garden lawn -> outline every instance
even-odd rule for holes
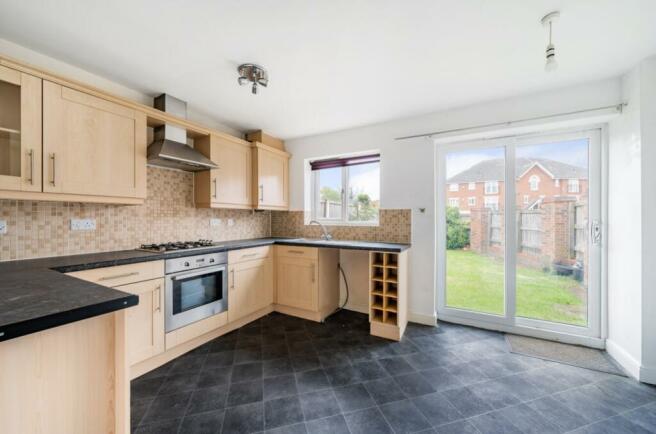
[[[447,306],[502,315],[504,311],[504,265],[501,260],[464,250],[447,250]],[[516,316],[580,325],[586,325],[586,310],[585,291],[580,282],[565,276],[559,276],[536,269],[519,266],[517,270],[517,299]]]

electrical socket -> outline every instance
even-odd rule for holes
[[[211,218],[210,221],[210,226],[215,227],[220,226],[222,222],[223,221],[219,218]]]
[[[234,226],[235,222],[234,223],[234,219],[228,219],[228,226]]]
[[[73,231],[92,231],[96,229],[96,219],[71,219],[70,224],[70,229]]]
[[[7,233],[8,231],[7,222],[6,220],[0,220],[0,235],[8,234]]]

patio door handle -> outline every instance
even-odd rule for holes
[[[599,245],[601,242],[601,225],[599,221],[599,220],[594,219],[596,220],[592,220],[590,227],[590,233],[591,241],[593,245]]]

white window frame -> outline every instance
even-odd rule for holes
[[[448,201],[450,207],[458,207],[459,209],[459,198],[449,198]]]
[[[539,191],[540,178],[539,176],[534,174],[535,175],[531,175],[528,182],[529,182],[529,187],[531,191]]]
[[[580,183],[579,179],[574,178],[572,179],[568,179],[568,188],[567,186],[568,193],[580,193]]]
[[[499,181],[485,181],[485,194],[498,194],[499,192]]]
[[[528,205],[529,203],[529,195],[524,195],[523,198],[523,203],[524,205]]]
[[[476,206],[476,197],[474,196],[472,196],[468,198],[468,204],[470,207],[475,206]]]
[[[335,226],[379,226],[380,222],[380,208],[376,219],[371,221],[352,221],[348,220],[348,200],[347,191],[349,184],[349,166],[341,167],[341,180],[342,182],[341,195],[342,210],[340,218],[323,218],[316,215],[320,207],[320,180],[318,175],[321,170],[311,171],[312,195],[311,220],[315,220]],[[380,175],[378,180],[380,189]],[[380,172],[380,162],[378,162],[379,167]],[[309,224],[309,219],[305,224]]]
[[[498,211],[499,207],[499,196],[485,196],[484,199],[484,208],[489,209],[491,209],[495,211]]]
[[[450,185],[449,183],[449,191],[452,192],[458,192],[459,190],[459,184],[455,183],[451,183]]]
[[[475,182],[469,182],[468,185],[468,190],[472,191],[475,190],[476,184]]]

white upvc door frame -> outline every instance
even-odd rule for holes
[[[605,313],[603,300],[605,271],[603,257],[604,215],[605,204],[604,197],[605,192],[603,172],[605,164],[605,147],[602,142],[605,131],[601,126],[587,129],[570,129],[562,131],[537,133],[461,143],[438,144],[436,155],[437,200],[436,205],[436,229],[437,311],[438,319],[491,329],[601,348],[604,348]],[[602,225],[602,244],[592,244],[588,236],[589,261],[588,286],[588,325],[584,327],[515,316],[516,283],[515,279],[517,246],[515,212],[515,154],[517,146],[530,145],[587,137],[589,170],[588,195],[589,204],[588,217],[588,235],[591,221],[598,220]],[[505,151],[504,209],[505,239],[505,311],[503,316],[448,307],[446,301],[446,155],[452,152],[476,149],[495,148],[503,147]]]

